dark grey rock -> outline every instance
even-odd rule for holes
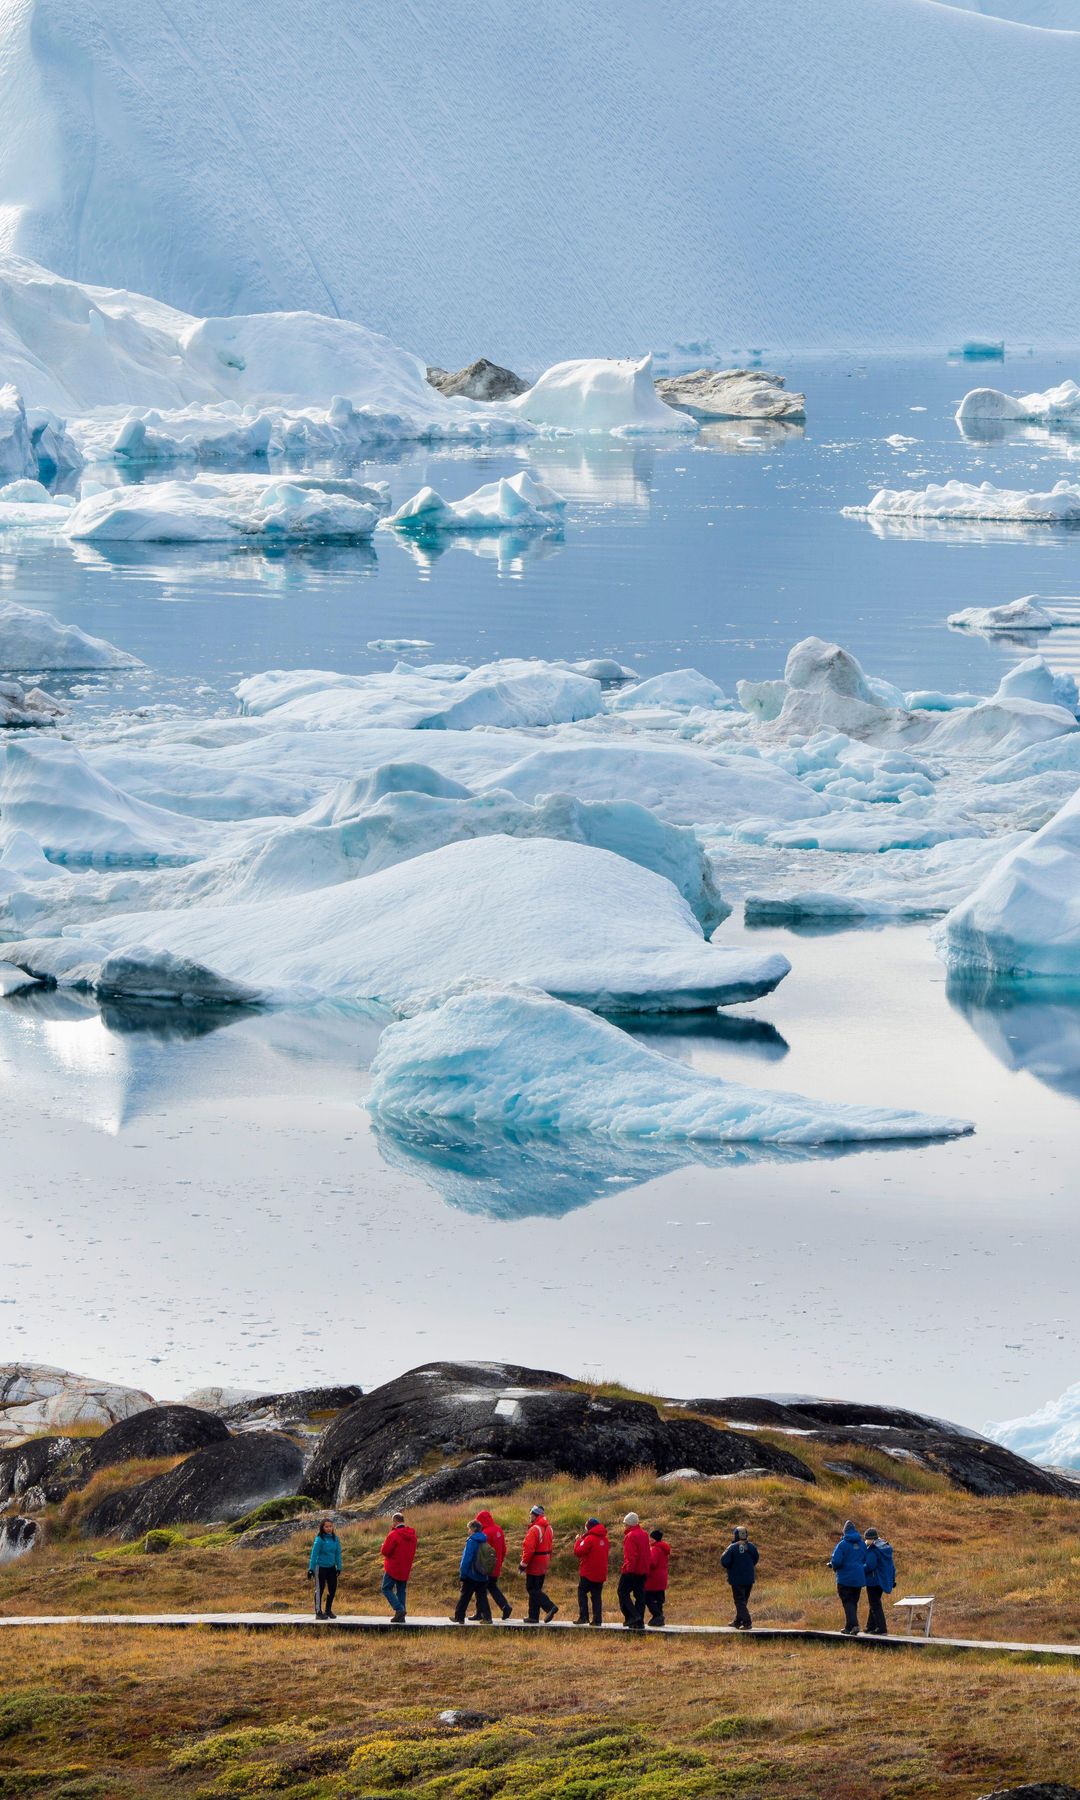
[[[234,1433],[255,1430],[293,1431],[310,1435],[325,1428],[327,1416],[341,1412],[362,1397],[363,1389],[355,1383],[257,1395],[221,1409],[219,1415]]]
[[[483,357],[467,367],[455,372],[429,367],[427,373],[428,382],[447,398],[464,397],[480,401],[496,401],[515,397],[527,391],[530,384],[508,369],[495,364]]]
[[[16,1500],[24,1501],[24,1509],[34,1510],[60,1499],[76,1484],[81,1458],[86,1452],[82,1442],[63,1436],[46,1436],[29,1440],[19,1445],[0,1451],[0,1507]]]
[[[89,1537],[110,1536],[130,1540],[158,1527],[191,1523],[208,1523],[236,1519],[263,1502],[297,1491],[303,1477],[304,1457],[299,1448],[283,1435],[252,1433],[205,1446],[169,1472],[106,1497],[83,1519],[82,1534]]]
[[[1080,1800],[1080,1789],[1067,1784],[1039,1782],[1006,1789],[995,1790],[992,1794],[980,1797],[980,1800]]]
[[[117,1423],[88,1444],[81,1473],[82,1483],[100,1469],[127,1461],[185,1455],[211,1444],[227,1440],[230,1434],[226,1425],[213,1414],[182,1404],[154,1406]]]
[[[397,1508],[405,1509],[431,1503],[447,1503],[512,1493],[527,1482],[542,1483],[556,1473],[555,1466],[541,1462],[513,1461],[491,1456],[472,1457],[463,1463],[449,1465],[432,1473],[420,1475],[388,1494],[380,1510],[389,1512]]]
[[[0,1566],[26,1554],[34,1548],[40,1533],[40,1526],[37,1520],[19,1515],[8,1515],[0,1518]]]
[[[437,1716],[438,1723],[452,1728],[463,1729],[476,1729],[494,1722],[496,1717],[482,1712],[451,1708],[441,1711]]]
[[[884,1475],[869,1466],[848,1459],[824,1461],[824,1467],[831,1472],[851,1481],[861,1481],[868,1485],[896,1491],[903,1491],[903,1484]]]
[[[558,1375],[501,1364],[433,1364],[414,1370],[365,1396],[327,1427],[305,1480],[305,1490],[323,1502],[343,1504],[392,1486],[411,1496],[457,1498],[493,1490],[469,1485],[478,1473],[467,1465],[476,1458],[496,1459],[481,1473],[508,1481],[511,1464],[516,1485],[560,1471],[581,1479],[614,1480],[635,1467],[651,1467],[661,1472],[691,1465],[713,1475],[765,1464],[779,1473],[813,1481],[812,1472],[794,1456],[750,1438],[689,1419],[664,1420],[651,1403],[592,1395]],[[433,1451],[459,1459],[455,1467],[422,1476],[417,1474]]]

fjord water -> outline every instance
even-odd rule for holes
[[[1072,1175],[1080,1099],[1080,1003],[1066,996],[981,994],[949,987],[924,925],[818,935],[755,931],[754,945],[783,949],[794,970],[773,997],[720,1018],[641,1027],[655,1047],[746,1083],[971,1117],[977,1135],[957,1143],[798,1159],[450,1138],[416,1144],[373,1132],[362,1103],[378,1025],[341,1012],[153,1015],[50,994],[0,1005],[5,1267],[0,1312],[12,1353],[140,1383],[163,1396],[209,1380],[265,1387],[333,1377],[370,1383],[431,1356],[499,1357],[608,1375],[679,1393],[801,1389],[910,1403],[975,1422],[1028,1410],[1078,1376],[1070,1276],[1080,1244]],[[767,355],[809,399],[806,432],[728,425],[673,443],[572,440],[443,455],[416,452],[357,471],[390,482],[397,501],[428,481],[450,499],[526,462],[570,502],[561,540],[460,542],[435,555],[378,534],[374,546],[261,553],[163,546],[67,549],[20,536],[0,540],[0,591],[134,650],[148,666],[135,676],[74,683],[76,731],[134,707],[230,712],[238,678],[270,667],[387,668],[370,639],[423,638],[438,660],[613,655],[647,672],[694,664],[732,691],[737,677],[779,675],[788,646],[808,632],[839,641],[899,686],[991,691],[1008,665],[1042,647],[1056,667],[1080,669],[1080,631],[1055,632],[1052,644],[990,642],[945,628],[947,613],[1024,594],[1080,595],[1080,535],[1060,528],[937,527],[884,535],[840,511],[882,486],[917,487],[949,477],[1036,489],[1080,473],[1068,439],[1028,429],[989,443],[965,442],[951,419],[961,394],[983,380],[1027,392],[1077,373],[1073,361],[1030,356],[984,366],[929,359],[805,359],[793,365]],[[723,937],[746,936],[736,913]]]

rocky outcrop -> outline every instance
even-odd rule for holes
[[[980,1800],[1080,1800],[1080,1789],[1070,1785],[1051,1782],[1039,1782],[1010,1788],[996,1790],[991,1794],[982,1796]]]
[[[226,1441],[230,1434],[227,1426],[214,1414],[178,1404],[154,1406],[119,1423],[88,1443],[82,1463],[82,1481],[87,1480],[100,1469],[131,1460],[143,1460],[185,1455],[211,1444]]]
[[[62,1436],[42,1436],[0,1451],[0,1509],[18,1500],[23,1509],[32,1512],[60,1499],[69,1491],[73,1481],[73,1456],[79,1447],[78,1441]]]
[[[105,1497],[86,1516],[82,1524],[83,1536],[106,1536],[130,1540],[158,1527],[191,1523],[205,1524],[238,1518],[263,1502],[297,1491],[303,1475],[304,1459],[300,1449],[283,1435],[255,1432],[201,1448],[169,1472]]]
[[[655,385],[658,395],[669,406],[687,412],[702,422],[733,419],[778,421],[794,425],[804,423],[806,415],[805,395],[786,391],[783,376],[759,370],[733,369],[716,371],[703,368],[685,374],[657,379]]]
[[[0,1519],[0,1565],[26,1554],[34,1548],[40,1534],[39,1521],[21,1515],[8,1515]]]
[[[153,1404],[148,1393],[43,1365],[14,1363],[0,1365],[0,1443],[20,1437],[76,1425],[111,1425]]]
[[[362,1397],[363,1389],[354,1383],[248,1396],[238,1402],[223,1407],[219,1415],[232,1432],[268,1430],[311,1436],[323,1430],[331,1416],[345,1410]]]
[[[757,1397],[729,1397],[721,1399],[699,1399],[686,1403],[692,1411],[744,1426],[757,1426],[798,1433],[824,1443],[873,1449],[946,1478],[954,1486],[981,1497],[1005,1497],[1026,1493],[1080,1499],[1080,1484],[1067,1476],[1025,1461],[1009,1450],[962,1427],[905,1409],[827,1400],[776,1401]]]
[[[567,1378],[510,1365],[433,1364],[414,1370],[365,1396],[327,1428],[306,1478],[305,1489],[322,1502],[344,1504],[392,1486],[400,1493],[461,1499],[487,1493],[492,1476],[514,1485],[559,1471],[577,1478],[609,1482],[638,1467],[652,1467],[658,1474],[692,1465],[708,1476],[763,1465],[781,1474],[812,1481],[812,1472],[796,1457],[749,1438],[693,1420],[667,1420],[648,1402],[594,1396],[569,1384]],[[415,1474],[434,1453],[442,1454],[444,1466],[430,1477]]]
[[[427,381],[447,398],[464,397],[479,401],[496,401],[513,398],[527,391],[530,384],[510,370],[481,358],[464,369],[454,372],[432,367],[427,368]]]

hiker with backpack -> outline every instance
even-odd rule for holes
[[[477,1520],[494,1552],[493,1567],[488,1578],[487,1589],[490,1600],[500,1607],[503,1621],[511,1616],[513,1608],[498,1585],[498,1581],[506,1555],[506,1536],[489,1510],[483,1509],[477,1512]]]
[[[524,1623],[531,1625],[539,1624],[542,1609],[545,1623],[550,1623],[559,1609],[545,1591],[545,1580],[550,1564],[553,1547],[553,1533],[542,1505],[536,1504],[530,1510],[530,1524],[523,1541],[520,1570],[525,1576],[528,1595],[528,1610]]]
[[[868,1603],[867,1633],[874,1635],[888,1635],[888,1627],[882,1604],[882,1596],[892,1592],[897,1584],[893,1548],[876,1529],[870,1528],[863,1534],[866,1547],[865,1568],[865,1584]]]
[[[453,1622],[464,1625],[470,1601],[475,1600],[477,1622],[492,1624],[492,1619],[488,1595],[488,1581],[496,1562],[495,1552],[479,1522],[473,1518],[468,1525],[468,1534],[459,1566],[460,1594],[456,1609],[450,1616]]]

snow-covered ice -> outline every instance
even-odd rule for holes
[[[63,624],[49,613],[8,600],[0,600],[0,669],[12,672],[53,670],[86,671],[141,667],[138,659],[104,640],[88,635],[75,626]]]
[[[1030,423],[1080,426],[1080,386],[1070,378],[1049,390],[1014,397],[996,389],[985,387],[974,389],[964,396],[956,413],[956,423],[962,428],[983,424],[1014,423]]]
[[[543,745],[491,777],[491,784],[532,802],[547,793],[569,793],[588,800],[634,799],[664,819],[683,824],[729,824],[750,816],[767,816],[774,820],[812,817],[828,811],[828,803],[775,765],[754,756],[705,755],[689,747],[598,739],[586,742]]]
[[[708,709],[729,707],[730,701],[718,685],[696,669],[686,668],[662,673],[621,688],[608,702],[609,710],[617,712],[654,708],[675,712],[685,712],[699,707]]]
[[[483,486],[458,501],[445,501],[430,485],[421,489],[386,519],[387,527],[405,533],[420,534],[454,532],[550,531],[560,526],[566,503],[562,496],[530,474],[526,469],[513,476],[501,478]]]
[[[383,1035],[373,1064],[369,1106],[375,1114],[400,1126],[427,1126],[444,1119],[523,1133],[580,1134],[655,1139],[817,1145],[893,1139],[928,1139],[959,1135],[971,1129],[965,1122],[884,1108],[832,1105],[788,1094],[745,1087],[687,1067],[643,1045],[611,1023],[544,994],[481,990],[460,994],[391,1026]]]
[[[67,713],[65,706],[54,697],[38,687],[27,688],[19,681],[0,679],[0,728],[19,728],[51,726]]]
[[[968,629],[987,634],[1005,633],[1019,631],[1045,631],[1077,622],[1060,611],[1045,605],[1040,596],[1028,595],[998,606],[965,608],[948,616],[947,623],[953,629]]]
[[[25,830],[54,862],[141,865],[185,862],[208,849],[214,840],[208,826],[133,798],[91,768],[76,744],[60,741],[29,743],[21,738],[0,741],[0,816],[6,829]]]
[[[843,508],[844,514],[874,520],[999,522],[1021,524],[1080,524],[1080,486],[1062,479],[1047,491],[1000,488],[989,482],[974,484],[958,480],[907,490],[879,489],[867,505],[850,505]]]
[[[653,383],[651,355],[636,361],[599,358],[561,362],[546,370],[533,387],[505,405],[507,409],[539,427],[574,433],[609,433],[616,436],[697,431],[696,420],[662,402]]]
[[[348,726],[467,731],[480,726],[519,727],[548,726],[587,718],[601,710],[602,690],[599,681],[539,660],[508,659],[470,669],[463,665],[397,665],[393,671],[352,676],[317,670],[271,671],[245,679],[235,690],[246,714],[271,715],[275,723],[301,723],[313,728],[330,729]]]
[[[1080,1382],[1071,1386],[1055,1400],[1049,1401],[1029,1415],[988,1426],[988,1435],[1019,1455],[1037,1463],[1071,1469],[1080,1469]]]
[[[1005,855],[968,897],[950,912],[940,928],[939,942],[951,970],[986,970],[997,976],[1046,977],[1076,981],[1080,976],[1080,794],[1079,790],[1045,826]]]
[[[242,474],[202,475],[190,480],[101,488],[80,500],[65,523],[66,534],[75,541],[200,542],[208,541],[245,542],[287,539],[291,541],[359,540],[371,537],[387,505],[385,492],[357,483],[309,477],[269,477]]]

